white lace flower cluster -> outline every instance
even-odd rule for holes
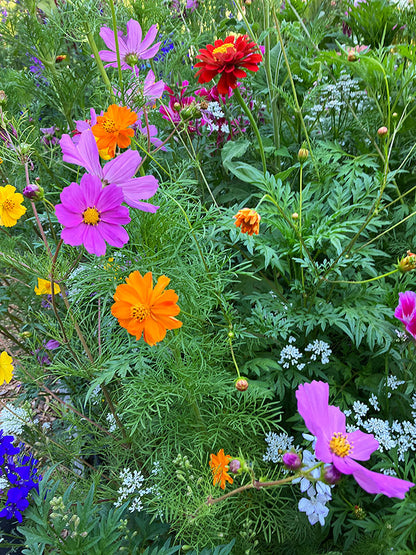
[[[119,496],[117,500],[114,504],[116,507],[120,507],[127,499],[132,499],[128,510],[132,512],[136,511],[140,512],[143,508],[143,504],[142,497],[154,492],[154,486],[143,488],[145,478],[141,472],[136,470],[132,472],[129,468],[125,468],[118,474],[121,481],[121,485],[118,491]]]
[[[268,432],[265,437],[265,440],[268,446],[266,453],[263,457],[264,462],[274,462],[272,463],[282,462],[282,456],[286,451],[290,451],[292,449],[294,441],[294,437],[290,436],[286,433],[282,433],[278,434],[274,432]]]
[[[355,423],[347,425],[347,432],[353,432],[359,428],[368,433],[373,434],[375,438],[380,444],[379,451],[381,452],[396,449],[399,461],[405,461],[405,454],[409,451],[416,451],[416,395],[413,395],[410,407],[413,411],[411,413],[413,421],[407,420],[403,421],[395,420],[391,421],[373,416],[368,416],[371,407],[359,401],[355,401],[352,406],[352,410],[344,410],[347,417],[353,416]],[[394,390],[406,382],[394,376],[388,376],[386,381],[387,397],[390,398]],[[372,407],[374,411],[380,411],[379,401],[376,395],[372,394],[369,399],[369,403]]]
[[[297,370],[302,371],[306,365],[313,361],[317,361],[320,360],[321,364],[328,364],[330,355],[333,353],[328,343],[321,340],[316,340],[308,344],[305,348],[303,354],[301,351],[295,344],[297,338],[290,336],[288,340],[288,344],[282,350],[278,362],[285,370],[291,367],[295,367]],[[306,356],[306,353],[309,353],[309,360],[301,361]]]

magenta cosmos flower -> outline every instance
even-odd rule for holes
[[[106,250],[106,242],[111,245],[120,248],[129,241],[129,236],[122,226],[130,222],[129,212],[128,208],[121,205],[123,201],[123,192],[115,185],[109,185],[103,189],[100,179],[96,176],[85,174],[81,179],[80,185],[72,183],[62,191],[60,195],[61,203],[54,208],[58,220],[64,227],[61,236],[64,242],[72,246],[84,245],[87,251],[98,256],[104,255]]]
[[[359,485],[367,492],[373,494],[383,494],[389,497],[404,498],[407,491],[416,484],[398,478],[370,471],[356,462],[369,460],[371,454],[380,446],[372,434],[367,434],[359,430],[347,434],[345,422],[346,418],[339,408],[328,404],[329,400],[329,385],[323,382],[313,381],[299,386],[296,395],[298,403],[298,410],[304,420],[307,427],[316,438],[315,454],[318,459],[325,463],[332,463],[338,471],[343,474],[352,475]]]
[[[412,335],[416,340],[416,293],[411,291],[407,291],[403,293],[399,293],[399,303],[395,310],[394,315],[399,320],[405,325],[406,331]]]
[[[155,57],[161,43],[159,42],[152,46],[151,45],[155,38],[157,33],[157,26],[153,24],[150,28],[144,39],[142,41],[142,30],[140,24],[131,18],[127,24],[127,34],[125,37],[119,30],[118,35],[121,69],[130,69],[137,65],[140,60],[145,60]],[[106,45],[111,50],[103,50],[99,52],[100,58],[106,62],[110,62],[104,67],[117,67],[117,58],[114,31],[107,27],[102,27],[99,33]]]
[[[100,160],[97,144],[91,129],[85,129],[75,145],[70,135],[63,135],[60,141],[64,161],[82,166],[92,175],[98,176],[104,185],[113,184],[122,190],[124,201],[130,206],[146,212],[154,213],[159,207],[141,201],[151,198],[156,192],[158,188],[158,180],[152,176],[134,177],[142,159],[137,151],[127,150],[102,166]]]

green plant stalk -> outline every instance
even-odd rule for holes
[[[287,71],[289,78],[290,84],[292,88],[293,98],[295,102],[297,112],[299,116],[302,127],[312,160],[315,167],[316,174],[319,180],[319,170],[316,162],[311,143],[309,137],[308,131],[306,128],[305,121],[303,118],[302,111],[299,104],[298,97],[290,66],[282,36],[280,29],[279,21],[277,17],[275,9],[273,9],[273,16],[279,40],[286,66]]]
[[[275,146],[278,150],[280,147],[279,117],[277,107],[277,103],[273,91],[274,85],[271,71],[270,58],[271,45],[270,42],[270,35],[268,32],[265,38],[265,42],[264,65],[269,94],[269,99],[272,113],[273,133]],[[270,27],[270,13],[268,0],[264,0],[263,4],[264,8],[264,25],[266,32]],[[280,169],[280,155],[278,158],[278,166]]]
[[[301,163],[300,166],[299,190],[299,233],[301,239],[302,237],[302,204],[303,182],[303,163]],[[301,267],[301,274],[302,288],[305,293],[305,288],[304,269],[305,268]],[[300,254],[302,258],[302,241],[300,244]]]
[[[117,23],[115,11],[114,0],[110,0],[110,6],[112,18],[113,29],[116,49],[118,73],[119,84],[122,97],[124,103],[124,87],[122,75],[120,53],[118,36],[117,27]]]
[[[234,98],[236,98],[249,120],[255,133],[258,142],[263,168],[263,173],[266,174],[267,170],[267,166],[265,156],[263,144],[259,130],[251,112],[242,97],[238,87],[234,91]]]
[[[399,268],[395,268],[395,269],[382,275],[372,278],[365,280],[356,281],[342,280],[327,280],[325,279],[326,282],[333,283],[341,283],[358,284],[362,284],[371,282],[379,280],[396,273],[399,272]]]
[[[99,55],[99,52],[92,33],[88,28],[87,30],[86,35],[90,47],[93,53],[95,61],[102,77],[104,83],[106,87],[110,94],[112,101],[115,102],[116,98],[110,81],[101,59]]]

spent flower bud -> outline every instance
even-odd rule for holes
[[[299,469],[302,465],[302,461],[300,457],[297,453],[293,452],[288,452],[283,455],[282,459],[283,463],[288,470],[295,470]]]
[[[38,201],[43,199],[44,197],[44,191],[42,187],[36,183],[32,184],[30,184],[26,186],[23,190],[23,196],[33,201]]]
[[[333,485],[331,484],[336,484],[341,479],[342,475],[334,465],[330,465],[329,467],[325,468],[324,473],[324,481],[328,484]]]

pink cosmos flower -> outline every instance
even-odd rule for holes
[[[161,43],[159,42],[152,46],[151,45],[155,38],[157,33],[157,26],[153,24],[150,28],[144,39],[142,41],[142,30],[140,24],[131,18],[127,24],[127,35],[125,36],[118,30],[118,37],[121,65],[121,69],[130,69],[137,65],[140,60],[146,60],[154,57],[159,49]],[[99,52],[100,58],[106,62],[110,62],[104,67],[117,67],[117,58],[114,31],[107,27],[102,27],[99,33],[106,45],[111,50],[103,50]]]
[[[85,174],[81,179],[80,185],[72,183],[62,191],[60,195],[61,203],[54,208],[58,220],[64,227],[61,233],[61,237],[65,243],[74,246],[84,245],[87,251],[98,256],[104,255],[106,251],[106,242],[111,245],[120,248],[130,240],[128,234],[122,226],[130,222],[129,212],[128,208],[121,205],[123,201],[123,193],[115,184],[103,188],[100,179],[96,176]]]
[[[115,95],[121,100],[126,99],[125,105],[135,112],[145,104],[148,106],[153,107],[157,99],[161,98],[165,89],[165,84],[163,80],[155,81],[155,76],[152,70],[150,69],[142,84],[139,80],[139,69],[135,66],[132,73],[132,79],[129,84],[129,88],[124,91],[124,97],[118,89],[113,89]]]
[[[394,315],[397,318],[405,325],[406,331],[412,335],[416,340],[416,293],[411,291],[407,291],[403,293],[399,293],[399,303],[395,310]]]
[[[102,167],[100,163],[100,158],[96,141],[90,129],[86,129],[81,134],[76,145],[69,135],[63,135],[60,142],[63,153],[63,161],[82,166],[92,175],[99,177],[104,185],[113,184],[121,189],[126,203],[130,206],[146,212],[155,213],[159,207],[141,201],[151,198],[156,192],[158,188],[158,182],[156,178],[150,175],[135,178],[134,176],[141,161],[138,151],[128,150],[117,156]]]
[[[315,449],[315,456],[324,463],[332,463],[337,470],[343,474],[352,475],[359,485],[367,492],[373,494],[383,494],[389,497],[404,498],[407,491],[416,484],[398,478],[370,471],[356,462],[356,460],[364,461],[369,460],[371,454],[380,446],[372,434],[367,434],[359,430],[347,434],[345,424],[346,418],[339,408],[328,404],[329,400],[329,385],[323,382],[313,381],[299,386],[296,395],[298,403],[298,410],[304,420],[307,427],[317,438]]]

